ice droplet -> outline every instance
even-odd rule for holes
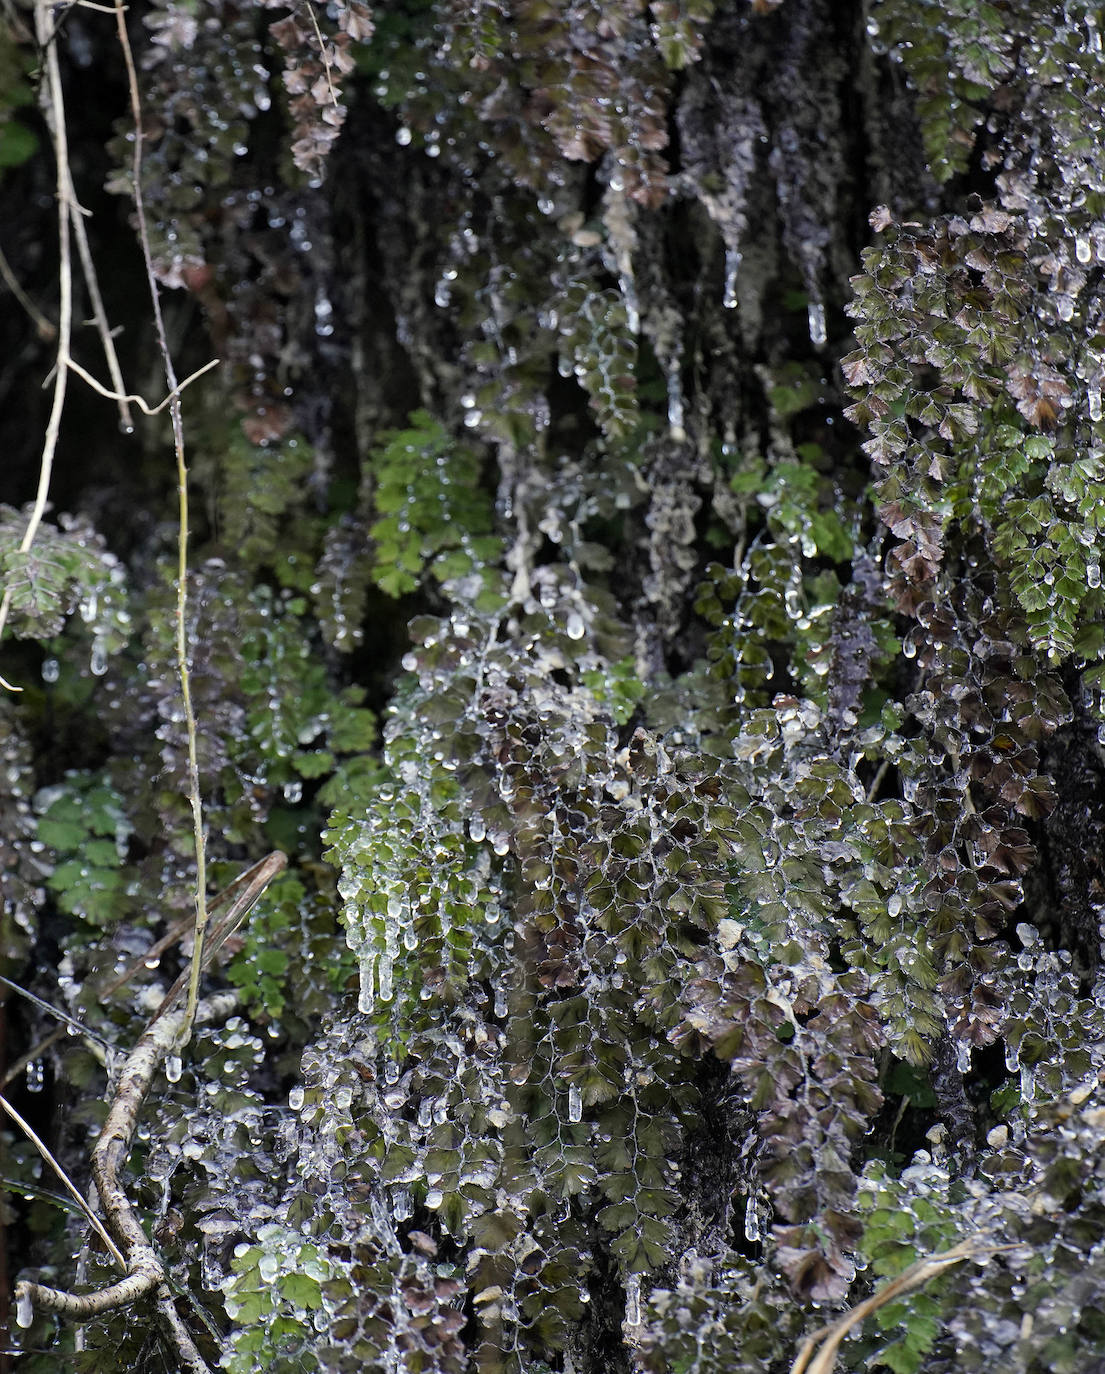
[[[816,347],[822,347],[827,342],[827,330],[825,308],[821,301],[811,301],[808,306],[808,320],[811,343]]]
[[[1091,386],[1088,391],[1088,406],[1090,421],[1096,423],[1102,419],[1102,396],[1100,388],[1096,386]]]
[[[958,1071],[962,1074],[970,1073],[971,1065],[971,1054],[969,1045],[961,1040],[957,1040],[956,1045],[957,1067]]]
[[[1076,239],[1076,256],[1079,263],[1086,264],[1091,261],[1092,251],[1090,241],[1088,237],[1084,235],[1079,235]]]
[[[630,1327],[637,1327],[641,1325],[641,1278],[639,1274],[634,1274],[629,1277],[626,1284],[626,1313],[625,1324]]]
[[[669,433],[676,442],[681,442],[686,439],[684,403],[680,371],[678,365],[674,364],[669,370],[667,380]]]
[[[34,1318],[34,1309],[29,1293],[25,1287],[21,1287],[17,1299],[16,1322],[20,1328],[26,1329],[32,1326]]]
[[[42,665],[41,674],[44,682],[51,684],[57,682],[60,674],[60,667],[58,659],[52,656],[45,659]]]
[[[374,978],[376,957],[374,953],[368,953],[361,956],[360,965],[360,985],[358,999],[358,1010],[363,1015],[371,1015],[374,1010]]]
[[[379,996],[382,1001],[391,1001],[393,994],[393,965],[392,958],[386,954],[380,957],[378,973],[379,981]]]
[[[1100,564],[1096,562],[1087,564],[1086,575],[1087,584],[1090,589],[1095,589],[1101,587],[1101,573]]]
[[[165,1062],[165,1073],[167,1080],[171,1083],[176,1083],[180,1081],[183,1069],[182,1058],[178,1055],[169,1055]]]
[[[745,1214],[745,1224],[744,1228],[746,1239],[750,1242],[756,1243],[763,1240],[755,1196],[749,1196],[746,1203]]]
[[[742,260],[742,254],[734,249],[727,249],[725,260],[725,273],[723,299],[723,306],[728,309],[733,309],[738,305],[737,278]]]
[[[580,1122],[582,1117],[582,1103],[581,1092],[578,1086],[574,1083],[569,1086],[568,1095],[568,1122],[576,1123]]]
[[[107,654],[101,642],[97,640],[93,642],[90,658],[90,671],[95,676],[103,676],[107,670]]]

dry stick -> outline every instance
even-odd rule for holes
[[[70,358],[68,366],[97,392],[106,398],[123,404],[134,402],[146,416],[155,416],[169,405],[194,381],[218,365],[220,359],[213,359],[192,373],[162,400],[158,405],[151,407],[140,395],[108,390],[79,364]]]
[[[83,274],[93,313],[93,318],[100,336],[109,372],[116,391],[122,393],[124,389],[122,374],[99,288],[98,279],[88,242],[83,216],[78,209],[74,185],[70,177],[69,188],[72,230],[77,243]],[[127,400],[124,396],[119,402],[120,425],[129,433],[133,425]]]
[[[286,856],[280,851],[274,851],[240,877],[236,885],[247,884],[232,901],[225,915],[213,930],[210,938],[206,943],[202,962],[204,969],[210,964],[225,942],[234,932],[267,886],[287,866]],[[191,970],[187,970],[178,978],[161,1003],[148,1024],[147,1029],[173,1005],[186,984],[190,986]]]
[[[41,339],[48,341],[56,337],[57,331],[52,322],[42,313],[23,289],[13,272],[4,253],[0,249],[0,276],[34,324]]]
[[[31,515],[20,544],[20,553],[26,553],[31,547],[45,512],[68,380],[72,325],[72,279],[69,194],[71,183],[64,104],[56,46],[49,28],[49,18],[52,8],[45,0],[38,0],[35,9],[35,25],[38,44],[45,54],[48,100],[46,119],[52,130],[56,165],[56,192],[58,204],[59,302],[58,342],[54,378],[53,398],[40,461],[39,483]],[[9,584],[0,600],[0,636],[10,612],[14,592]],[[0,676],[0,687],[12,691],[22,690]]]
[[[235,926],[274,876],[286,866],[286,857],[277,850],[264,859],[256,863],[232,880],[209,904],[209,914],[229,903],[244,887],[252,894],[248,907],[234,911],[233,919]],[[177,923],[158,941],[106,986],[99,995],[103,1002],[178,941],[192,925],[193,917],[186,917]],[[64,1027],[58,1027],[36,1044],[9,1067],[0,1083],[0,1087],[5,1087],[29,1065],[65,1035]],[[229,913],[214,931],[211,942],[212,954],[218,950],[232,931],[228,928],[232,918]],[[44,1005],[56,1014],[60,1014],[57,1009]],[[205,958],[205,965],[209,964],[211,958]]]
[[[975,1235],[948,1250],[919,1260],[883,1286],[870,1298],[843,1314],[839,1320],[808,1336],[789,1374],[831,1374],[839,1347],[850,1330],[880,1308],[906,1293],[924,1285],[931,1279],[963,1261],[1014,1247],[988,1242],[980,1235]]]
[[[17,1302],[82,1320],[126,1306],[156,1288],[158,1308],[169,1327],[185,1368],[197,1374],[210,1373],[176,1310],[167,1286],[165,1272],[136,1217],[118,1175],[128,1157],[138,1115],[156,1071],[166,1056],[175,1050],[185,1024],[190,1024],[187,1011],[170,1011],[183,989],[188,976],[184,973],[169,992],[124,1064],[109,1111],[92,1156],[92,1174],[107,1218],[125,1253],[125,1257],[105,1238],[128,1274],[122,1281],[91,1294],[79,1295],[24,1281],[16,1285]],[[213,933],[204,962],[208,964],[275,876],[286,867],[286,855],[276,850],[233,881],[219,897],[231,896],[229,908]],[[238,994],[230,991],[210,997],[196,1007],[192,1018],[202,1024],[224,1018],[237,1006]],[[83,1199],[73,1190],[100,1233],[104,1230]]]
[[[182,1009],[160,1017],[142,1034],[124,1065],[109,1112],[92,1155],[92,1173],[106,1217],[123,1250],[128,1274],[124,1280],[89,1295],[76,1295],[23,1280],[15,1286],[18,1304],[57,1312],[80,1320],[125,1306],[151,1290],[165,1288],[158,1305],[171,1324],[178,1351],[187,1369],[207,1372],[207,1367],[175,1311],[171,1319],[167,1310],[173,1304],[166,1285],[166,1273],[142,1229],[118,1176],[128,1156],[140,1109],[159,1065],[175,1047],[188,1013]],[[218,993],[196,1006],[194,1019],[201,1024],[226,1018],[238,1004],[237,992]]]
[[[106,1247],[122,1269],[127,1269],[125,1258],[96,1214],[65,1172],[60,1164],[31,1126],[22,1116],[4,1097],[0,1095],[0,1106],[19,1127],[53,1170],[85,1215],[89,1223],[103,1241]]]
[[[192,813],[197,872],[195,896],[196,912],[193,955],[185,1015],[180,1027],[181,1045],[187,1044],[196,1007],[207,922],[206,895],[206,856],[197,754],[197,730],[191,698],[186,622],[187,596],[188,497],[182,417],[178,383],[168,344],[148,234],[141,185],[143,140],[141,104],[133,55],[127,36],[124,5],[116,0],[116,25],[126,67],[134,130],[133,176],[136,217],[159,347],[171,398],[170,410],[177,467],[179,501],[176,652],[187,736],[189,799]]]

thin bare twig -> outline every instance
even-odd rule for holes
[[[112,332],[109,326],[89,245],[83,215],[77,213],[75,188],[70,177],[69,190],[72,230],[76,240],[84,278],[93,312],[93,319],[100,337],[109,373],[116,391],[122,393],[124,389],[122,374],[115,347]],[[119,401],[120,423],[127,433],[134,427],[126,397]]]
[[[128,1156],[140,1109],[158,1068],[178,1042],[187,1012],[182,1010],[160,1017],[142,1034],[123,1067],[112,1103],[92,1156],[92,1174],[109,1225],[123,1250],[128,1277],[93,1294],[77,1295],[24,1280],[16,1285],[16,1301],[81,1320],[129,1305],[145,1293],[157,1289],[159,1307],[170,1326],[184,1368],[208,1374],[208,1367],[173,1308],[164,1268],[147,1239],[119,1176]],[[197,1006],[194,1019],[200,1024],[222,1020],[234,1010],[238,999],[235,991],[216,994]]]
[[[320,28],[313,4],[307,0],[307,6],[319,45],[321,57],[324,65],[329,91],[332,101],[336,107],[339,103],[338,95],[332,75],[332,67],[327,53],[325,40]]]
[[[182,1045],[188,1041],[196,1007],[208,916],[206,904],[206,852],[197,753],[197,731],[191,696],[187,638],[188,500],[188,475],[185,460],[183,425],[178,382],[168,344],[157,281],[154,269],[141,186],[143,146],[142,111],[135,64],[126,28],[125,12],[120,0],[116,7],[117,30],[126,68],[134,129],[133,180],[138,233],[145,266],[157,338],[170,395],[170,410],[178,479],[178,548],[176,654],[187,735],[189,797],[196,855],[195,924],[193,955],[186,1010],[181,1027]]]
[[[59,1007],[33,993],[28,989],[0,974],[0,983],[9,988],[30,1002],[57,1019],[76,1034],[87,1036],[97,1041],[106,1049],[111,1049],[109,1042],[97,1033]],[[10,1080],[5,1077],[4,1084]]]
[[[123,1255],[99,1218],[65,1172],[49,1149],[26,1120],[4,1097],[0,1094],[0,1108],[7,1113],[54,1171],[66,1189],[74,1199],[90,1224],[103,1241],[108,1250],[121,1268],[125,1270],[127,1266]]]
[[[209,915],[238,897],[244,889],[251,894],[248,906],[235,909],[232,924],[237,925],[268,884],[286,865],[286,857],[277,850],[230,881],[208,904]],[[99,995],[100,1000],[104,1001],[178,941],[192,926],[194,917],[186,917],[178,922],[161,938],[103,988]],[[0,1087],[5,1086],[25,1070],[28,1065],[43,1054],[65,1034],[64,1028],[58,1027],[10,1065],[0,1083]],[[213,931],[211,956],[204,959],[206,967],[232,931],[229,927],[232,918],[228,914]],[[59,1016],[65,1016],[59,1009],[43,1003],[46,1009]],[[81,1033],[93,1035],[89,1029],[80,1025]]]
[[[168,1055],[177,1051],[185,1024],[191,1024],[188,1009],[172,1010],[188,980],[187,972],[174,985],[124,1063],[91,1162],[96,1190],[121,1252],[85,1202],[58,1171],[126,1271],[126,1278],[95,1293],[79,1295],[27,1281],[16,1284],[16,1300],[79,1320],[125,1307],[152,1290],[156,1290],[158,1308],[169,1328],[184,1368],[198,1374],[208,1374],[208,1368],[174,1306],[164,1270],[135,1215],[120,1175],[127,1160],[141,1108],[157,1070]],[[286,865],[286,855],[276,850],[248,869],[224,890],[230,906],[208,942],[205,964],[210,961],[271,881]],[[218,993],[198,1004],[190,1017],[199,1025],[223,1019],[237,1006],[237,992]]]
[[[70,358],[68,366],[98,393],[106,398],[122,403],[134,402],[146,416],[155,416],[168,406],[194,381],[218,365],[220,359],[213,359],[192,373],[172,391],[155,407],[150,407],[140,395],[112,391],[106,388],[79,364]]]
[[[57,330],[53,323],[42,313],[23,289],[13,272],[3,252],[0,248],[0,276],[34,324],[42,340],[52,340],[57,336]]]
[[[70,238],[70,188],[72,184],[69,162],[64,102],[56,45],[51,41],[50,20],[51,8],[46,0],[38,0],[35,9],[36,37],[45,59],[46,75],[46,118],[52,133],[55,153],[59,264],[59,315],[52,405],[45,432],[36,497],[20,546],[20,552],[27,552],[33,543],[46,509],[68,379],[72,326],[72,272]],[[9,583],[0,600],[0,637],[9,616],[14,590]],[[12,691],[23,690],[0,676],[0,687]]]
[[[822,1328],[807,1338],[791,1368],[790,1374],[831,1374],[839,1348],[848,1333],[868,1316],[902,1295],[922,1286],[945,1271],[967,1260],[1013,1248],[991,1242],[980,1234],[967,1239],[948,1250],[919,1260],[884,1285],[870,1298],[844,1313],[838,1320]]]

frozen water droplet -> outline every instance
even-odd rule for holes
[[[576,640],[583,638],[585,631],[585,626],[582,618],[578,612],[573,611],[569,614],[566,625],[566,632],[569,638]]]
[[[442,1206],[444,1199],[444,1193],[439,1189],[434,1188],[429,1190],[426,1196],[426,1207],[431,1210],[437,1210]]]
[[[362,954],[360,965],[360,985],[358,999],[358,1010],[363,1015],[371,1015],[374,1010],[374,989],[375,953]]]
[[[971,1054],[969,1045],[961,1040],[956,1040],[957,1070],[962,1074],[966,1074],[970,1072],[971,1066]]]
[[[45,659],[42,665],[41,674],[44,682],[51,684],[57,682],[60,674],[60,666],[57,658],[52,656]]]
[[[167,1080],[171,1083],[176,1083],[180,1081],[183,1069],[182,1058],[178,1055],[171,1055],[166,1058],[165,1065],[165,1073]]]
[[[748,1241],[756,1243],[763,1239],[755,1196],[749,1196],[746,1203],[745,1214],[745,1234]]]
[[[412,140],[413,135],[411,129],[405,126],[401,126],[396,133],[396,142],[401,146],[409,146]]]
[[[297,803],[301,800],[303,792],[303,785],[301,780],[295,780],[284,783],[283,787],[283,795],[285,800],[293,805]]]
[[[379,996],[381,1001],[391,1001],[393,994],[393,965],[392,958],[386,954],[381,956],[378,969]]]
[[[1086,574],[1087,586],[1093,590],[1101,586],[1101,573],[1100,564],[1096,562],[1092,562],[1087,565]]]
[[[1088,391],[1088,406],[1090,421],[1096,423],[1102,419],[1102,395],[1099,386],[1091,386]]]
[[[1076,256],[1079,263],[1086,264],[1091,261],[1092,253],[1090,241],[1088,237],[1084,235],[1079,235],[1076,239]]]
[[[568,1095],[568,1122],[577,1123],[582,1120],[582,1100],[580,1088],[574,1083],[569,1086]]]
[[[103,676],[107,670],[107,657],[106,652],[101,642],[97,640],[93,644],[90,657],[90,671],[95,676]]]
[[[738,305],[737,278],[742,260],[742,254],[734,249],[727,249],[725,260],[725,274],[723,296],[723,306],[728,309],[734,309]]]
[[[808,320],[811,343],[816,347],[822,347],[827,342],[827,330],[825,308],[821,301],[811,301],[808,306]]]
[[[25,1072],[25,1085],[28,1092],[35,1093],[42,1091],[44,1084],[44,1067],[42,1059],[34,1059],[27,1064]]]
[[[16,1316],[17,1325],[21,1328],[26,1329],[32,1326],[34,1319],[34,1309],[29,1293],[25,1288],[21,1288],[18,1294]]]
[[[677,364],[669,369],[667,379],[669,432],[674,441],[681,442],[686,439],[684,405],[680,370]]]
[[[626,1282],[626,1313],[625,1324],[630,1327],[637,1327],[641,1325],[641,1278],[640,1274],[633,1274]]]

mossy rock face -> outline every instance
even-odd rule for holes
[[[877,0],[860,15],[826,0],[482,5],[189,6],[162,0],[133,27],[144,113],[142,188],[153,262],[181,375],[223,359],[181,395],[193,518],[185,625],[213,884],[277,847],[290,856],[211,975],[239,992],[238,1015],[205,1030],[149,1100],[129,1166],[129,1187],[205,1360],[230,1371],[783,1372],[826,1319],[967,1240],[991,1262],[953,1265],[874,1309],[838,1352],[849,1371],[1082,1370],[1105,1357],[1100,1266],[1102,1007],[1105,449],[1102,445],[1105,68],[1096,6]],[[133,1043],[182,962],[149,947],[189,911],[193,863],[186,732],[177,679],[175,469],[160,420],[121,436],[110,404],[70,386],[46,517],[28,543],[51,350],[15,312],[0,312],[0,336],[26,409],[0,408],[3,674],[25,691],[0,697],[0,882],[3,973],[42,1000],[5,1002],[17,1053],[45,1035],[51,1002],[87,1029],[34,1056],[21,1100],[79,1183],[108,1090],[103,1060]],[[74,12],[55,40],[67,91],[119,121],[70,120],[71,159],[128,385],[158,391],[135,256],[98,189],[130,195],[133,162],[113,36]],[[32,297],[52,301],[53,172],[29,135],[31,47],[14,27],[0,35],[0,148],[5,254]],[[27,1370],[157,1371],[178,1360],[151,1312],[133,1311],[74,1330],[43,1316],[17,1335]],[[4,1128],[13,1234],[28,1273],[66,1284],[82,1239],[32,1147]]]

